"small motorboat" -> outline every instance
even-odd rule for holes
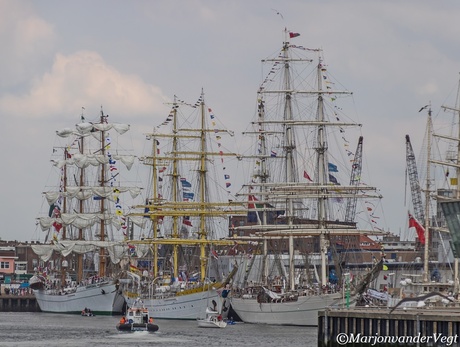
[[[159,327],[153,322],[153,318],[149,316],[148,309],[144,307],[142,300],[138,298],[133,302],[132,306],[127,309],[126,316],[122,317],[116,327],[120,331],[132,332],[133,331],[143,331],[154,332],[158,331]]]
[[[205,319],[197,318],[197,322],[199,327],[208,328],[224,328],[227,326],[227,322],[224,321],[221,314],[220,314],[216,311],[209,309],[211,308],[206,308],[206,315]]]

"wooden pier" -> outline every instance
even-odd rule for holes
[[[318,347],[343,346],[421,346],[460,346],[460,308],[417,308],[397,309],[391,313],[389,308],[364,308],[336,309],[329,308],[318,313]]]
[[[0,312],[41,312],[41,311],[34,295],[33,294],[25,295],[7,295],[3,292],[0,296]]]

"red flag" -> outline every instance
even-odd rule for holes
[[[423,226],[418,222],[418,220],[409,213],[409,228],[410,228],[414,227],[416,230],[418,238],[421,244],[424,245],[425,243],[425,230]]]
[[[300,36],[300,33],[289,32],[289,36],[290,38],[294,38]]]
[[[304,178],[308,179],[309,181],[313,181],[312,180],[306,171],[304,171]]]
[[[249,201],[248,206],[249,209],[255,209],[255,205],[254,205],[253,201],[258,201],[258,199],[253,195],[249,195],[248,198]]]
[[[183,218],[183,224],[187,225],[188,226],[192,226],[192,222],[190,220],[190,216],[186,216],[184,217]]]

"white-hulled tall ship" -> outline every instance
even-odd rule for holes
[[[279,54],[262,62],[270,65],[257,94],[257,115],[250,130],[245,133],[256,137],[252,156],[255,162],[250,181],[242,195],[248,204],[248,214],[243,218],[233,217],[231,231],[238,239],[262,243],[261,255],[255,255],[246,260],[240,277],[235,276],[231,302],[232,308],[244,322],[283,325],[317,326],[318,311],[339,302],[346,302],[344,286],[351,285],[352,280],[346,265],[345,254],[347,249],[359,249],[359,235],[383,234],[376,224],[372,225],[369,211],[364,204],[364,200],[376,205],[381,197],[376,188],[368,186],[362,178],[363,137],[358,135],[353,139],[349,130],[361,126],[349,119],[338,101],[352,93],[336,89],[339,85],[329,72],[322,56],[322,50],[292,44],[290,40],[300,35],[285,30],[285,40]],[[368,218],[370,228],[362,229],[356,221],[358,201]]]
[[[85,120],[84,114],[74,129],[68,128],[56,132],[63,143],[58,143],[53,149],[53,164],[59,176],[55,188],[47,190],[44,194],[47,202],[46,215],[37,219],[43,232],[45,243],[33,245],[33,250],[40,258],[35,275],[29,281],[41,310],[45,312],[66,313],[79,313],[86,307],[96,315],[106,315],[122,312],[125,302],[118,285],[119,263],[128,249],[124,241],[127,227],[124,206],[131,201],[125,199],[125,193],[129,192],[132,198],[140,194],[140,188],[122,186],[121,180],[134,163],[135,156],[119,148],[121,142],[119,137],[130,129],[129,124],[109,123],[109,117],[102,112],[95,122]]]
[[[233,245],[233,242],[219,239],[226,235],[228,226],[226,216],[233,213],[232,206],[242,206],[229,199],[230,175],[226,170],[226,161],[237,156],[233,153],[228,153],[222,143],[222,136],[233,135],[231,131],[219,127],[217,119],[211,109],[205,105],[203,92],[195,104],[189,104],[175,98],[170,112],[165,122],[158,126],[147,138],[152,141],[152,154],[144,158],[144,163],[152,167],[150,194],[145,206],[137,206],[145,209],[143,213],[130,215],[147,217],[152,223],[151,233],[142,240],[129,240],[134,256],[131,262],[142,271],[129,273],[135,285],[124,292],[128,305],[138,297],[142,299],[151,316],[157,319],[172,319],[195,320],[205,314],[207,307],[219,312],[226,307],[218,292],[229,280],[233,269],[228,268],[217,271],[223,278],[209,278],[209,268],[217,266],[214,247],[221,245]],[[148,244],[152,250],[150,260],[140,259],[137,248]]]

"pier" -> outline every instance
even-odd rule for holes
[[[451,346],[460,346],[460,311],[459,307],[453,308],[441,307],[397,309],[391,313],[389,308],[362,308],[339,309],[331,308],[318,312],[318,347],[343,346]]]
[[[3,292],[0,296],[0,312],[41,312],[41,311],[34,295],[33,294],[23,295],[8,295]]]

